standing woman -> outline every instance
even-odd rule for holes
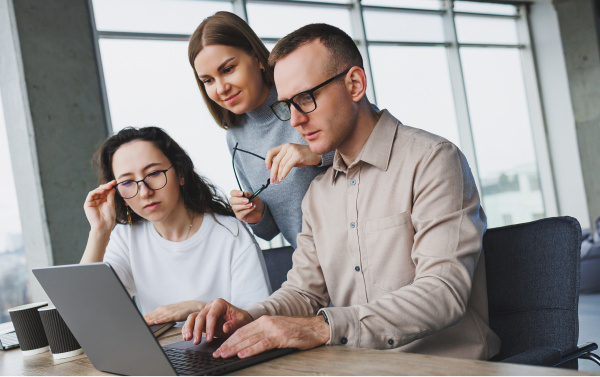
[[[301,231],[302,219],[301,202],[313,178],[327,169],[332,162],[333,152],[323,156],[312,153],[298,132],[286,121],[279,120],[269,106],[279,99],[274,85],[273,72],[268,65],[269,52],[259,38],[243,19],[229,12],[218,12],[203,21],[194,32],[189,42],[188,57],[204,100],[217,124],[228,131],[226,137],[229,149],[234,156],[234,166],[238,180],[245,192],[232,189],[230,202],[237,218],[249,224],[257,236],[269,240],[281,232],[286,240],[296,249],[296,235]],[[267,187],[257,196],[253,195],[266,185],[267,180],[276,184]],[[265,157],[264,163],[259,159]]]

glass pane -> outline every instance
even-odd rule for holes
[[[516,21],[512,19],[503,19],[487,17],[465,16],[456,16],[455,19],[457,35],[459,43],[474,43],[497,44],[518,44]]]
[[[366,31],[368,40],[389,41],[430,42],[444,42],[444,35],[441,15],[433,15],[413,13],[390,12],[369,10],[365,10],[363,13]]]
[[[375,46],[369,48],[372,66],[378,107],[387,109],[404,124],[426,130],[444,137],[460,146],[458,136],[458,132],[445,48],[441,47],[383,47]]]
[[[0,100],[0,174],[3,178],[3,183],[0,187],[0,322],[11,321],[7,309],[13,307],[31,302],[29,294],[28,281],[28,273],[22,235],[20,218],[10,156],[2,105]]]
[[[249,3],[247,7],[249,23],[258,36],[265,38],[280,38],[301,27],[307,24],[314,23],[327,23],[335,26],[352,36],[349,10],[323,7],[315,7],[295,5],[277,5],[271,4]]]
[[[127,126],[142,126],[151,125],[163,128],[188,152],[194,162],[197,172],[221,188],[227,198],[231,189],[237,187],[231,165],[231,157],[225,141],[225,131],[216,125],[205,105],[195,81],[192,68],[187,61],[187,42],[100,39],[100,46],[108,99],[113,128],[115,132]]]
[[[539,177],[519,54],[518,49],[468,48],[461,48],[461,55],[466,87],[483,196],[483,206],[488,217],[488,228],[535,220],[545,216],[545,209],[539,182]]]
[[[439,0],[397,0],[393,1],[387,0],[362,0],[361,3],[366,6],[380,6],[404,8],[424,9],[428,9],[439,10],[442,6],[442,2]]]
[[[507,15],[516,15],[517,11],[517,7],[513,5],[505,4],[496,4],[476,2],[464,1],[454,1],[454,11],[457,12],[482,13],[490,14]]]
[[[328,3],[343,4],[347,4],[351,3],[352,0],[291,0],[292,2],[297,1],[302,1],[319,2],[324,3],[322,2]]]
[[[232,11],[232,4],[227,2],[211,1],[165,0],[92,0],[94,15],[97,29],[104,31],[114,31],[185,34],[191,35],[203,19],[221,10]]]

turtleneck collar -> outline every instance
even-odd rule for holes
[[[273,120],[275,115],[271,109],[270,105],[277,101],[277,92],[274,86],[271,89],[267,98],[261,106],[254,110],[246,112],[246,114],[250,120],[258,124],[266,124]]]

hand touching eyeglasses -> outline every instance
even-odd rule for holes
[[[90,225],[90,231],[89,238],[99,242],[89,242],[82,258],[81,263],[88,263],[102,261],[104,256],[106,245],[116,221],[115,200],[116,191],[114,187],[117,183],[115,179],[89,192],[84,203],[84,211]]]
[[[267,153],[265,160],[267,169],[271,171],[270,176],[271,183],[280,183],[288,175],[292,168],[297,167],[303,167],[320,164],[321,160],[321,155],[314,154],[307,145],[295,144],[291,143],[287,143],[270,149]]]

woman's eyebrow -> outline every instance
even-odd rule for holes
[[[219,72],[230,62],[235,59],[235,57],[231,57],[227,59],[220,64],[217,69],[217,72]],[[209,77],[211,75],[205,74],[199,74],[198,77],[201,78]]]
[[[217,69],[217,71],[221,71],[225,66],[226,65],[231,61],[235,59],[235,57],[232,57],[225,60],[225,61],[221,63]]]
[[[155,163],[151,163],[144,167],[142,171],[144,171],[161,164],[157,162],[153,162]],[[118,181],[122,178],[129,175],[133,175],[133,173],[129,172],[127,172],[120,175],[119,176],[116,180]]]
[[[145,171],[151,168],[156,166],[161,165],[161,163],[155,162],[153,163],[151,163],[144,167],[143,171]]]

